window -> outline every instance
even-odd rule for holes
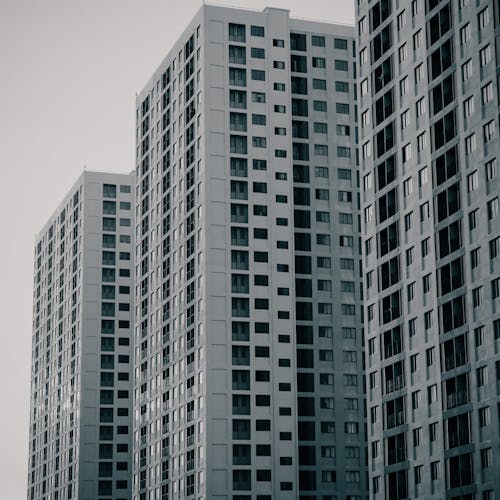
[[[244,132],[247,130],[247,115],[244,113],[239,113],[231,112],[230,115],[230,130]]]
[[[404,9],[397,17],[397,27],[398,31],[402,30],[406,25],[406,12]]]
[[[251,47],[251,57],[254,58],[264,59],[265,57],[265,50],[262,48]]]
[[[371,111],[367,110],[363,112],[361,116],[362,120],[362,126],[365,127],[369,125],[370,123],[370,112]]]
[[[406,60],[408,56],[407,43],[404,43],[403,45],[399,47],[398,52],[399,63],[402,63]],[[408,78],[406,77],[405,77],[406,79]]]
[[[313,100],[313,107],[314,111],[322,112],[326,112],[327,110],[327,105],[326,101],[319,101],[315,100],[314,102]]]
[[[488,406],[477,409],[478,410],[479,422],[479,425],[481,428],[489,425],[490,423],[490,410]]]
[[[491,121],[484,125],[483,127],[484,143],[486,143],[490,141],[494,138],[495,134],[495,122],[496,121],[492,120]]]
[[[329,190],[327,189],[316,189],[315,191],[315,195],[316,199],[321,200],[329,200]]]
[[[415,67],[415,72],[414,70],[415,76],[415,82],[416,84],[423,80],[424,78],[424,64],[422,63]]]
[[[473,72],[472,59],[467,60],[462,66],[462,81],[466,81],[467,80],[471,77]]]
[[[482,345],[483,345],[485,338],[485,330],[484,326],[481,326],[474,329],[475,346],[478,347]]]
[[[409,80],[407,76],[400,81],[400,96],[402,97],[407,94],[409,84]]]
[[[409,110],[407,110],[402,113],[400,118],[401,122],[401,128],[404,129],[409,125],[410,121],[410,115]]]
[[[476,137],[475,133],[473,133],[465,138],[465,151],[467,155],[468,155],[475,151],[476,147]]]
[[[419,187],[421,187],[428,183],[428,170],[427,166],[425,167],[423,167],[419,172]]]
[[[253,185],[253,192],[256,193],[267,193],[267,184],[264,182],[254,182]]]
[[[240,86],[245,87],[246,85],[246,69],[242,68],[229,67],[229,77],[230,85],[235,86]]]
[[[402,159],[404,163],[408,162],[410,160],[411,156],[411,144],[409,143],[402,147]]]
[[[432,326],[432,311],[428,311],[424,313],[424,326],[426,330],[429,330]]]
[[[474,96],[471,96],[465,100],[463,104],[464,114],[464,118],[468,118],[469,117],[473,114],[474,110]]]
[[[344,424],[344,428],[345,434],[358,434],[359,432],[359,424],[356,422],[345,422]]]
[[[314,154],[318,156],[328,156],[328,146],[326,145],[315,144],[314,147]]]
[[[265,93],[259,92],[252,92],[252,102],[259,103],[264,103],[266,102],[266,98]]]
[[[477,369],[476,372],[477,383],[478,387],[486,386],[487,382],[487,368],[488,367],[484,366]]]
[[[331,268],[331,259],[330,257],[326,257],[318,256],[317,259],[317,264],[318,268]]]
[[[488,64],[491,60],[491,47],[489,44],[482,49],[481,49],[479,53],[480,63],[481,67],[482,67]]]
[[[431,480],[438,480],[439,478],[439,461],[434,461],[436,462],[431,462]]]
[[[263,26],[258,26],[252,25],[251,28],[251,36],[260,37],[264,37],[265,33],[264,28]]]
[[[265,81],[265,71],[263,70],[258,70],[252,69],[251,72],[251,78],[252,80],[261,81]]]
[[[360,52],[360,65],[366,64],[368,61],[368,50],[365,46]]]
[[[343,50],[347,50],[348,46],[348,43],[346,39],[338,38],[334,38],[334,48],[336,49]]]
[[[349,147],[345,147],[337,146],[337,157],[342,158],[350,158],[351,156],[351,150]]]
[[[477,227],[478,218],[478,214],[479,210],[478,209],[474,209],[476,210],[471,211],[468,216],[469,222],[469,227],[471,231]]]
[[[254,251],[254,261],[257,262],[268,262],[268,253],[266,252],[260,252],[256,251],[255,253]]]
[[[467,186],[468,192],[472,192],[478,188],[478,174],[477,170],[467,176]]]
[[[483,300],[483,287],[482,286],[472,289],[473,307],[478,307],[482,304]]]
[[[487,202],[488,219],[491,220],[497,217],[499,212],[500,205],[498,196],[496,197]]]
[[[490,260],[496,259],[500,254],[500,237],[497,237],[492,240],[490,240],[489,245]]]
[[[108,198],[116,198],[116,185],[107,184],[103,184],[103,197]]]
[[[483,469],[491,467],[493,463],[492,454],[492,448],[485,448],[480,450],[481,464],[481,468]]]
[[[326,90],[326,80],[322,79],[313,79],[313,89],[318,90]]]
[[[364,79],[361,83],[360,88],[361,96],[363,97],[367,95],[368,93],[368,79]]]
[[[230,152],[236,154],[247,154],[247,140],[246,136],[235,135],[231,135],[230,138]]]
[[[478,24],[479,30],[481,30],[485,28],[489,23],[489,8],[487,7],[481,11],[478,15]]]
[[[423,116],[426,112],[426,102],[424,97],[420,99],[419,99],[416,104],[416,111],[417,117]]]
[[[343,169],[339,168],[337,172],[337,178],[340,180],[351,180],[351,171],[347,169]]]
[[[313,68],[326,68],[326,62],[325,58],[317,57],[313,57],[312,60],[312,64]]]
[[[460,29],[460,43],[463,45],[467,43],[471,37],[471,27],[470,23],[468,23]]]
[[[246,64],[246,51],[245,47],[230,45],[229,46],[229,63],[232,64]]]
[[[235,90],[231,89],[230,92],[230,108],[245,109],[246,109],[247,105],[247,96],[245,91]]]
[[[412,178],[408,178],[410,179],[406,179],[403,183],[403,189],[404,195],[405,197],[409,195],[413,192],[413,185]]]
[[[404,216],[404,219],[405,231],[409,231],[412,227],[413,212],[410,212]],[[410,263],[408,260],[408,250],[407,252],[407,265],[412,262],[412,259]],[[411,253],[411,256],[413,256],[413,253]]]
[[[253,136],[252,139],[252,146],[255,147],[261,148],[265,148],[267,143],[266,137],[261,137]]]
[[[335,105],[336,112],[340,114],[343,114],[348,115],[349,113],[349,104],[341,102],[337,102]]]
[[[343,316],[354,316],[355,314],[355,306],[351,304],[341,304],[341,312]]]
[[[334,62],[334,66],[335,70],[340,71],[348,71],[348,62],[345,60],[340,60],[336,59]]]
[[[479,266],[480,262],[480,249],[478,248],[476,249],[475,249],[470,252],[471,268],[474,269]]]
[[[493,84],[494,83],[490,82],[488,84],[482,87],[481,92],[483,106],[489,102],[493,99]]]
[[[245,41],[245,25],[229,23],[229,41],[232,41],[244,43]]]

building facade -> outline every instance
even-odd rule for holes
[[[133,245],[134,175],[84,172],[38,235],[35,243],[33,333],[28,486],[27,498],[48,500],[67,499],[131,499],[132,431],[132,383],[133,325],[131,300],[133,291]]]
[[[406,498],[488,500],[500,496],[499,381],[500,372],[499,259],[500,234],[498,157],[498,50],[499,2],[480,0],[357,1],[359,75],[360,157],[361,162],[365,315],[370,493],[371,498],[401,499]]]
[[[198,498],[246,500],[288,499],[363,499],[367,497],[366,473],[364,375],[359,234],[358,170],[356,153],[355,56],[353,27],[293,19],[286,10],[251,11],[203,5],[137,98],[136,204],[135,371],[134,498],[141,500]]]

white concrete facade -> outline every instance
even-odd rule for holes
[[[135,356],[134,499],[199,498],[244,500],[366,498],[363,347],[362,340],[356,132],[354,28],[290,18],[286,10],[249,11],[204,5],[137,98],[137,222]]]
[[[429,499],[491,500],[500,496],[499,463],[500,370],[499,259],[500,237],[498,155],[500,151],[498,133],[498,51],[499,3],[485,0],[427,1],[357,1],[359,76],[360,143],[362,187],[365,299],[370,497],[374,499],[424,498]]]
[[[131,499],[132,390],[132,351],[133,235],[134,188],[132,175],[84,172],[35,239],[32,377],[30,419],[30,451],[27,499]]]

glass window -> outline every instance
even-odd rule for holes
[[[251,36],[262,37],[266,36],[265,35],[265,30],[263,26],[258,26],[252,25],[251,28]]]
[[[323,36],[312,35],[311,40],[312,46],[323,47],[325,47],[325,37]]]
[[[230,23],[229,26],[229,41],[232,41],[244,43],[246,41],[245,32],[245,25],[239,24]]]

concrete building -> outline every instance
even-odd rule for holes
[[[261,12],[203,5],[137,98],[136,219],[135,358],[134,498],[141,500],[198,498],[246,500],[288,499],[359,500],[367,498],[366,472],[364,378],[359,231],[354,28],[291,18],[286,10],[268,8]]]
[[[39,500],[76,499],[131,499],[132,417],[132,349],[133,245],[134,175],[84,172],[38,235],[35,243],[33,333],[28,485],[27,498]]]
[[[500,259],[498,98],[498,56],[499,2],[480,0],[357,1],[359,76],[360,146],[362,186],[365,318],[367,354],[367,381],[370,496],[374,499],[401,499],[406,498],[488,500],[500,497],[500,460],[499,417],[500,405]]]

